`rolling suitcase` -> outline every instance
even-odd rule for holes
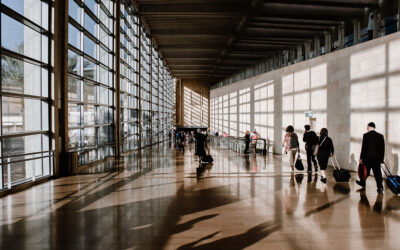
[[[338,182],[348,182],[351,177],[350,173],[348,170],[342,169],[340,168],[337,160],[335,155],[334,159],[331,158],[332,162],[334,168],[333,175],[337,183]]]
[[[392,175],[389,169],[385,163],[381,164],[385,166],[386,167],[382,167],[384,173],[387,179],[386,178],[386,183],[389,189],[396,195],[400,193],[400,176],[394,175]]]

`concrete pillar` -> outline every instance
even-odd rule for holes
[[[290,52],[290,64],[294,64],[295,63],[295,59],[296,55],[295,49],[291,49]]]
[[[358,19],[354,19],[356,20],[353,20],[353,27],[354,41],[354,45],[359,43],[361,35],[360,34],[360,21]]]
[[[287,66],[289,62],[289,51],[284,51],[283,54],[284,52],[283,56],[284,54],[284,61],[283,59],[284,66]]]
[[[302,60],[302,46],[300,43],[297,47],[297,62],[303,61]]]
[[[345,32],[344,28],[344,24],[341,24],[338,28],[338,41],[339,45],[338,43],[339,49],[340,49],[344,47],[344,36]]]
[[[325,41],[325,53],[327,53],[331,52],[331,33],[329,32],[325,32],[325,37],[324,35]]]
[[[310,53],[311,51],[310,52],[311,45],[310,47],[311,43],[310,41],[306,41],[304,44],[305,48],[305,60],[311,59],[310,58]]]
[[[320,55],[320,38],[318,37],[314,37],[314,57],[316,57]]]
[[[380,37],[380,13],[379,11],[375,11],[374,14],[374,18],[373,35],[373,39]]]
[[[400,0],[397,0],[397,11],[398,9],[397,18],[397,31],[400,31]]]

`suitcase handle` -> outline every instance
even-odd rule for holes
[[[330,157],[332,162],[332,164],[334,168],[335,169],[341,170],[340,169],[342,168],[340,168],[335,154],[334,157]]]
[[[387,176],[391,175],[390,176],[392,175],[388,167],[384,161],[382,164],[381,162],[381,166],[384,165],[385,167],[385,168],[383,166],[382,169],[387,178]],[[387,170],[387,171],[389,174],[389,175],[386,173],[386,170]],[[385,169],[386,168],[386,169],[385,171]]]

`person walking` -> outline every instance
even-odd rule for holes
[[[294,170],[295,158],[297,151],[298,153],[299,146],[298,137],[296,133],[294,131],[294,127],[290,125],[286,127],[286,133],[283,140],[282,147],[285,147],[284,153],[289,155],[289,163],[292,173]]]
[[[249,147],[251,140],[250,135],[250,131],[247,130],[245,134],[245,151],[244,151],[246,155],[249,151]]]
[[[321,181],[326,184],[326,173],[325,173],[328,163],[329,157],[335,156],[334,155],[334,148],[332,139],[328,136],[328,131],[326,128],[322,128],[320,132],[320,136],[319,138],[317,158],[318,162],[321,172]]]
[[[377,191],[382,194],[383,190],[382,179],[381,165],[384,161],[385,151],[385,141],[383,135],[375,131],[375,123],[370,122],[367,127],[368,132],[363,135],[362,145],[360,157],[360,163],[366,164],[367,172],[367,177],[369,176],[372,169],[376,182],[377,186]],[[365,188],[366,180],[358,180],[355,182],[363,188]]]
[[[314,168],[316,173],[318,170],[318,166],[317,162],[315,158],[314,151],[315,147],[318,143],[318,138],[317,134],[313,131],[311,129],[310,125],[304,125],[305,131],[303,135],[303,142],[305,142],[305,148],[307,157],[307,161],[308,171],[310,174],[312,171],[312,163],[314,164]]]

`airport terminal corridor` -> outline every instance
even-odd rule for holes
[[[86,169],[86,174],[55,179],[0,199],[0,213],[1,217],[0,240],[3,249],[204,249],[395,249],[400,241],[397,233],[400,228],[400,199],[386,189],[383,195],[377,194],[373,178],[369,179],[366,191],[358,193],[353,176],[349,183],[337,184],[329,172],[327,184],[322,183],[317,173],[290,172],[286,156],[251,154],[243,155],[211,144],[210,152],[214,157],[214,163],[204,167],[203,171],[197,171],[198,159],[194,154],[192,145],[186,146],[184,150],[176,149],[168,142],[127,155],[119,162],[110,161]]]

